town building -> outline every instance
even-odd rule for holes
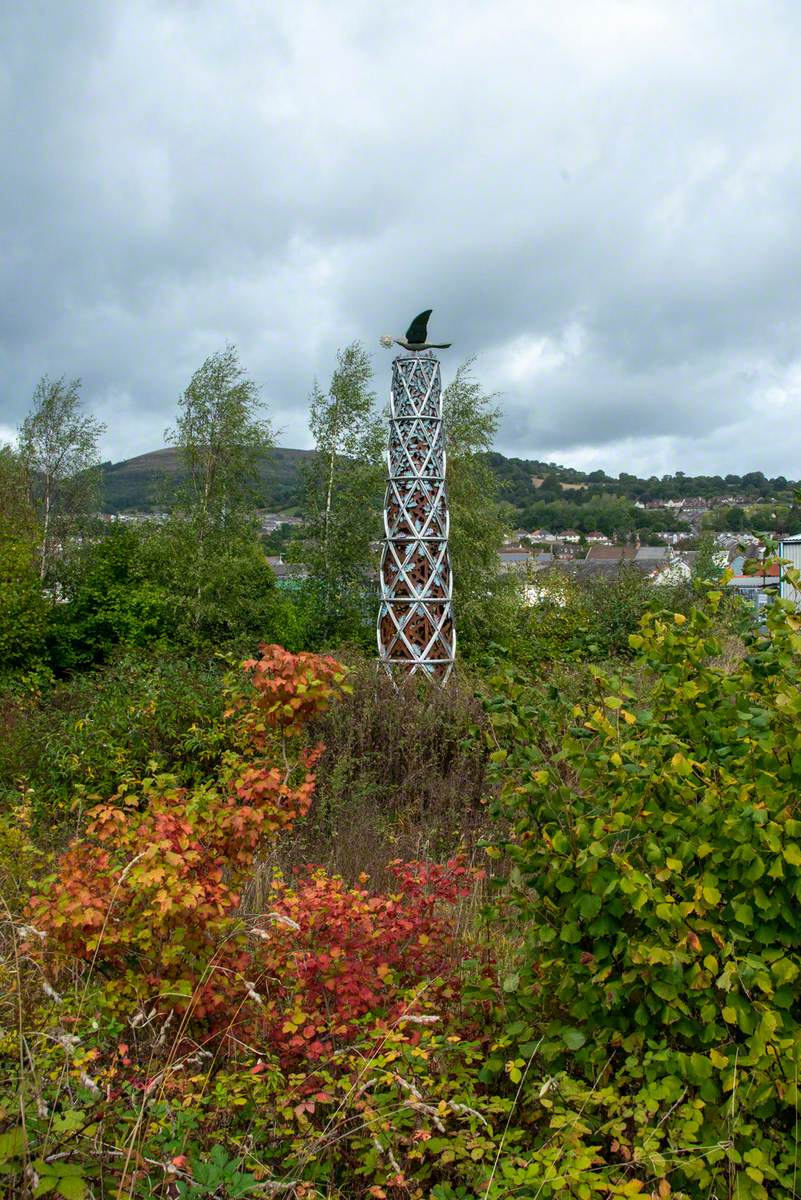
[[[782,598],[792,600],[797,606],[801,608],[801,592],[787,577],[786,571],[788,567],[801,571],[801,533],[784,539],[779,543],[779,558],[786,561],[781,563],[780,578],[780,594]]]

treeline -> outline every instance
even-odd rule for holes
[[[638,534],[643,537],[668,531],[691,534],[690,526],[678,511],[641,508],[649,502],[698,498],[707,501],[726,499],[730,502],[714,505],[701,521],[705,529],[736,532],[755,528],[780,534],[801,528],[801,507],[797,500],[798,486],[782,476],[767,478],[759,471],[740,476],[687,476],[682,473],[645,480],[622,472],[617,479],[607,477],[603,471],[584,473],[548,464],[509,458],[491,451],[487,460],[500,486],[500,495],[508,507],[510,522],[526,529],[543,528],[556,533],[569,529],[585,533],[597,531],[610,537],[625,538]]]
[[[738,474],[692,476],[680,471],[660,477],[653,475],[645,479],[623,471],[616,478],[599,469],[588,473],[556,464],[505,456],[493,450],[488,457],[493,470],[503,482],[506,495],[516,504],[525,503],[530,491],[548,492],[565,484],[585,484],[594,489],[608,491],[644,501],[701,497],[707,499],[734,493],[752,502],[757,502],[762,498],[777,497],[786,492],[790,497],[799,484],[781,475],[770,478],[760,471]]]
[[[667,510],[651,511],[637,508],[632,502],[614,495],[596,494],[581,500],[542,500],[526,506],[520,513],[522,527],[528,530],[540,528],[555,533],[570,529],[584,534],[596,531],[616,540],[623,540],[635,534],[645,537],[667,531],[681,532],[691,536],[691,527],[674,512]]]
[[[799,485],[783,476],[767,477],[760,471],[737,475],[687,476],[683,472],[645,479],[623,472],[615,479],[600,469],[589,473],[541,461],[509,458],[494,450],[486,451],[486,460],[514,523],[527,520],[537,504],[562,500],[578,505],[595,504],[600,497],[614,497],[630,501],[675,500],[697,497],[710,501],[730,496],[737,508],[770,500],[789,506]],[[117,463],[102,462],[100,503],[104,512],[149,511],[171,507],[182,467],[176,450],[165,449]],[[272,511],[295,510],[304,504],[304,469],[312,452],[272,446],[263,451],[255,461],[254,486],[259,506]],[[557,509],[551,523],[560,517]]]
[[[82,406],[79,381],[42,379],[19,433],[18,448],[0,450],[0,662],[5,672],[43,667],[61,673],[106,661],[117,647],[175,650],[182,654],[251,652],[260,641],[276,641],[293,650],[318,650],[347,643],[372,649],[378,585],[375,545],[382,532],[384,424],[372,388],[372,369],[365,349],[356,343],[340,352],[328,387],[312,386],[310,423],[316,449],[301,459],[298,504],[305,521],[299,537],[282,543],[286,556],[304,568],[278,586],[255,515],[262,502],[259,486],[266,455],[289,462],[298,452],[275,450],[264,403],[231,346],[209,357],[195,373],[178,402],[175,424],[164,436],[176,446],[167,519],[134,526],[105,522],[99,517],[102,479],[97,445],[104,429]],[[466,363],[443,395],[450,447],[451,537],[463,653],[516,624],[511,585],[497,577],[497,551],[506,529],[494,479],[484,457],[492,442],[499,414]]]

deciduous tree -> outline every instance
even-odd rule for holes
[[[34,511],[29,497],[24,466],[19,456],[7,445],[0,448],[0,669],[26,666],[43,653],[47,613],[37,566],[38,550],[37,526]]]
[[[373,371],[367,352],[357,341],[338,353],[336,367],[326,392],[315,383],[310,402],[310,425],[315,443],[315,454],[306,474],[307,541],[304,550],[318,594],[320,609],[317,615],[324,640],[352,620],[364,606],[366,582],[371,563],[370,542],[380,536],[380,517],[384,477],[382,451],[385,444],[385,429],[375,407],[375,396],[370,387]]]
[[[195,373],[179,402],[179,414],[174,428],[165,431],[165,438],[176,443],[183,473],[174,516],[159,542],[161,553],[168,546],[168,562],[161,559],[186,630],[192,630],[200,643],[211,635],[222,640],[245,633],[239,597],[243,590],[257,610],[272,581],[252,515],[257,503],[256,484],[260,460],[272,443],[272,433],[255,382],[248,378],[240,364],[236,348],[231,345],[209,357]],[[252,631],[250,614],[244,624]]]
[[[78,522],[93,506],[99,481],[97,443],[106,426],[81,411],[80,380],[67,382],[63,376],[53,382],[45,375],[35,388],[32,410],[21,426],[19,434],[20,455],[28,473],[31,495],[39,514],[41,529],[39,564],[40,578],[45,579],[54,548],[58,544],[63,544]]]
[[[270,422],[263,416],[258,387],[245,373],[240,364],[236,348],[229,344],[224,350],[210,355],[195,373],[179,402],[179,413],[175,427],[165,431],[165,439],[176,444],[184,474],[179,496],[179,508],[195,522],[200,541],[210,531],[234,524],[253,502],[259,460],[273,441]]]
[[[455,377],[443,391],[443,416],[447,463],[447,480],[450,509],[450,545],[454,582],[454,609],[460,644],[470,652],[492,640],[502,640],[515,608],[516,590],[511,579],[500,577],[498,553],[507,527],[497,481],[487,460],[499,422],[500,412],[495,395],[487,393],[473,374],[474,358],[468,358],[457,370]]]

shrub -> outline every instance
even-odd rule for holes
[[[66,828],[81,829],[84,811],[103,797],[133,786],[143,777],[170,773],[182,787],[198,783],[216,769],[225,750],[231,748],[232,728],[224,719],[223,677],[228,661],[197,656],[185,660],[166,654],[150,656],[141,652],[119,654],[107,665],[57,683],[41,674],[27,678],[5,692],[0,703],[0,803],[13,810],[20,802],[28,809],[35,834],[49,842],[64,838]]]
[[[530,661],[567,659],[593,660],[632,656],[629,636],[636,631],[645,612],[670,607],[672,611],[688,612],[694,599],[690,586],[657,587],[632,566],[623,565],[614,575],[591,576],[585,579],[572,579],[559,572],[551,572],[535,577],[535,584],[542,592],[540,600],[528,610],[526,630],[528,643],[523,659]]]
[[[227,754],[216,782],[180,789],[169,776],[143,780],[139,792],[127,791],[92,809],[86,835],[75,840],[30,906],[31,924],[49,937],[47,959],[56,974],[70,960],[89,962],[108,973],[123,1005],[139,1004],[155,989],[199,1016],[225,1016],[233,994],[241,993],[241,970],[252,962],[236,925],[239,891],[261,845],[308,807],[315,780],[310,769],[317,752],[302,749],[297,714],[324,707],[343,685],[344,677],[334,661],[290,656],[279,647],[264,647],[261,659],[249,662],[251,708],[241,692],[233,701],[243,729],[250,733],[260,754],[246,761],[232,753]]]
[[[0,1052],[13,1105],[0,1104],[0,1167],[6,1175],[69,1200],[85,1196],[94,1177],[131,1195],[202,1194],[204,1186],[231,1196],[280,1185],[288,1168],[304,1179],[343,1186],[348,1196],[357,1177],[375,1189],[406,1187],[408,1169],[433,1182],[451,1175],[451,1163],[482,1176],[493,1145],[490,1120],[469,1103],[477,1089],[469,1067],[479,1055],[480,1031],[474,1019],[453,1032],[460,1009],[456,904],[475,884],[475,874],[462,862],[392,864],[393,888],[382,895],[314,869],[272,883],[269,910],[247,918],[238,901],[255,862],[309,805],[319,748],[305,745],[309,722],[350,685],[335,661],[266,646],[228,693],[229,745],[214,779],[181,788],[168,776],[153,777],[93,808],[86,833],[75,840],[31,899],[10,962],[33,965],[16,979],[2,968],[20,999],[9,1028],[28,1010],[27,1058],[11,1035],[0,1033]],[[508,1104],[489,1103],[487,1112],[508,1116]],[[207,1122],[203,1142],[191,1137],[201,1119]],[[49,1009],[34,998],[41,988],[53,1003]]]
[[[637,695],[637,679],[595,671],[596,689],[569,710],[569,728],[547,755],[528,733],[542,711],[552,728],[559,697],[551,694],[546,704],[517,683],[506,682],[506,702],[497,702],[498,768],[505,778],[503,805],[515,828],[507,846],[526,948],[503,982],[514,1020],[488,1066],[497,1073],[511,1059],[518,1077],[528,1062],[526,1086],[534,1117],[558,1132],[570,1121],[588,1162],[580,1171],[565,1142],[553,1167],[563,1186],[592,1186],[592,1179],[629,1181],[687,1196],[789,1197],[795,1194],[801,987],[801,822],[798,811],[801,756],[801,617],[784,601],[773,605],[767,635],[751,633],[746,658],[727,671],[715,663],[720,647],[710,634],[721,594],[710,593],[708,610],[662,615],[647,612],[631,642],[653,683],[646,696]],[[541,1043],[514,1051],[535,1026],[541,1031]],[[561,1194],[553,1176],[542,1195]]]

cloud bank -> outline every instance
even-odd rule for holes
[[[481,381],[502,393],[503,423],[497,448],[511,454],[615,471],[801,473],[801,8],[791,0],[595,0],[377,4],[368,0],[203,3],[196,1],[45,3],[7,6],[0,20],[0,139],[6,171],[0,202],[0,426],[6,432],[22,420],[41,374],[81,376],[85,402],[109,426],[102,453],[114,459],[156,448],[174,417],[176,400],[203,357],[231,341],[263,393],[283,445],[308,446],[307,400],[313,379],[329,377],[337,348],[358,337],[375,352],[377,390],[387,388],[390,356],[376,345],[381,332],[402,331],[417,310],[433,306],[432,335],[455,343],[442,361],[446,380],[462,357],[475,352]]]

